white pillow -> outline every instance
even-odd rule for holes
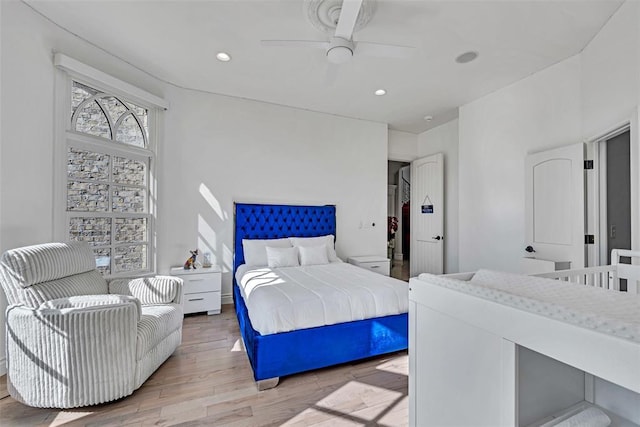
[[[328,235],[316,237],[290,237],[289,239],[294,247],[303,247],[326,245],[327,255],[330,262],[339,262],[340,260],[337,256],[334,246],[334,235]]]
[[[253,266],[268,266],[266,248],[267,246],[274,247],[292,247],[292,245],[288,238],[284,238],[280,239],[243,239],[242,241],[245,263],[245,264]]]
[[[329,260],[327,255],[327,251],[323,244],[318,246],[302,246],[298,247],[300,254],[300,263],[302,266],[311,265],[319,265],[328,264]]]
[[[274,268],[281,267],[292,267],[299,266],[298,253],[298,248],[295,247],[283,248],[266,246],[266,250],[268,267]]]

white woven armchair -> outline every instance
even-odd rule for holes
[[[27,405],[37,407],[71,408],[108,402],[131,394],[173,353],[181,341],[183,313],[181,302],[182,294],[182,281],[177,278],[160,276],[149,278],[106,281],[97,270],[92,250],[86,243],[49,243],[6,251],[0,262],[0,282],[8,300],[6,323],[8,390],[12,397]]]

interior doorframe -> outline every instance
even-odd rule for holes
[[[597,266],[606,263],[608,249],[606,245],[608,231],[606,226],[607,222],[606,156],[606,141],[626,131],[630,131],[630,144],[631,230],[631,250],[638,250],[640,246],[640,238],[637,233],[640,228],[640,181],[640,141],[638,131],[639,115],[640,111],[637,107],[630,117],[610,128],[606,131],[586,140],[587,148],[587,159],[593,160],[594,168],[593,173],[587,173],[585,181],[586,189],[586,224],[587,234],[594,234],[594,245],[586,245],[586,267]]]
[[[404,162],[408,164],[400,168],[398,172],[399,176],[396,207],[396,215],[398,219],[398,233],[396,233],[396,238],[395,246],[400,249],[395,255],[394,260],[404,262],[404,255],[410,247],[406,248],[403,242],[405,231],[403,227],[409,226],[409,224],[404,224],[403,213],[403,202],[402,204],[404,189],[404,183],[400,180],[405,178],[401,175],[404,168],[410,168],[410,162]]]
[[[396,215],[397,213],[399,231],[396,235],[396,248],[398,248],[402,251],[398,253],[390,261],[392,269],[394,265],[394,261],[400,261],[404,264],[404,255],[405,249],[402,240],[404,231],[403,228],[404,227],[402,217],[402,205],[401,201],[402,197],[402,193],[400,190],[400,182],[396,192]],[[407,163],[406,167],[410,167],[412,161],[419,157],[410,155],[403,155],[396,154],[387,156],[387,162],[392,161]],[[406,260],[410,269],[410,260],[408,257]]]

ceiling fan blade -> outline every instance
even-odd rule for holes
[[[347,40],[351,40],[357,19],[363,0],[343,0],[342,6],[336,29],[335,33],[335,37],[339,37]]]
[[[328,49],[330,43],[326,41],[299,40],[298,40],[262,40],[261,42],[262,46],[271,47],[282,47],[305,48],[311,48]]]
[[[355,53],[371,56],[393,58],[409,58],[414,54],[416,49],[413,47],[393,45],[383,44],[368,42],[356,42]]]

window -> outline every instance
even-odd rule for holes
[[[113,277],[147,273],[153,271],[153,248],[150,239],[153,235],[152,170],[154,159],[154,146],[152,142],[154,125],[159,108],[131,101],[124,95],[101,89],[95,84],[90,84],[69,76],[66,80],[64,144],[65,157],[64,186],[65,198],[64,214],[58,225],[63,229],[58,234],[68,241],[86,241],[92,246],[95,253],[97,266],[104,276]]]

